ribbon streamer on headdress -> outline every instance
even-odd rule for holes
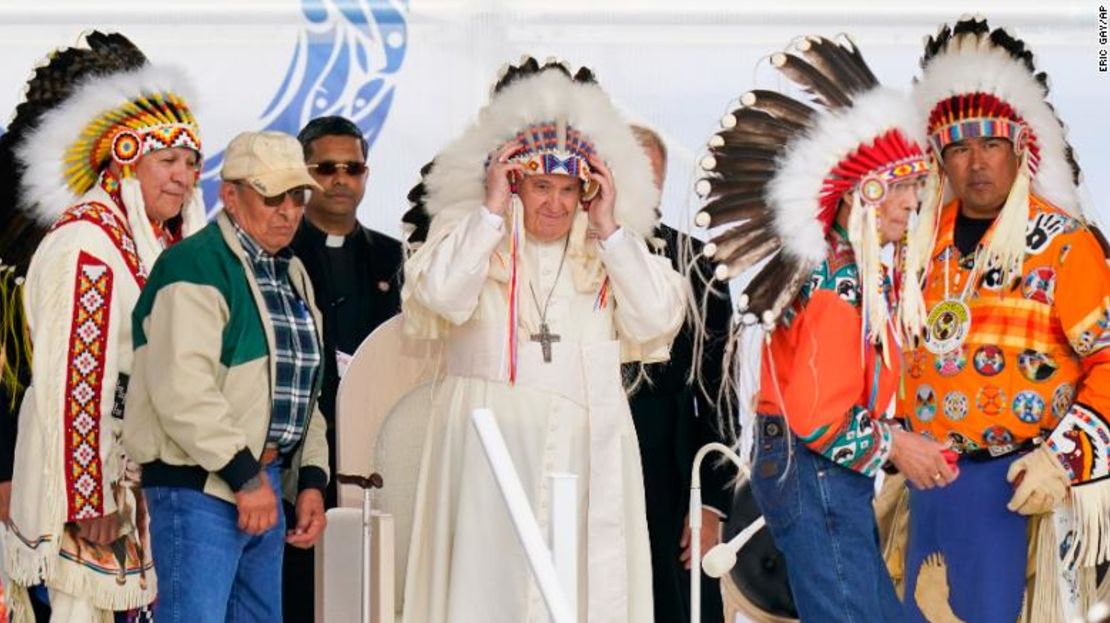
[[[521,248],[523,225],[523,205],[519,197],[514,194],[511,203],[511,212],[510,247],[509,251],[510,261],[510,276],[508,285],[509,293],[508,299],[507,330],[507,342],[505,352],[507,360],[507,374],[510,385],[515,385],[518,360],[519,326],[519,300],[521,264],[522,253]]]

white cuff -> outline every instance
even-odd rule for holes
[[[702,508],[703,510],[707,510],[719,516],[722,520],[727,519],[727,515],[720,510],[714,507],[707,505],[703,505]]]
[[[626,238],[623,227],[618,226],[609,236],[608,238],[603,239],[599,238],[599,244],[603,250],[611,248],[621,244]]]
[[[493,214],[486,206],[482,205],[480,208],[480,212],[482,215],[483,221],[493,229],[500,231],[503,229],[504,219],[501,215]]]

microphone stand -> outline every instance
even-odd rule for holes
[[[701,576],[702,557],[700,537],[702,525],[701,504],[701,477],[700,470],[702,461],[709,452],[719,452],[734,463],[743,477],[747,477],[749,473],[743,462],[733,449],[719,442],[711,442],[700,448],[695,456],[692,467],[688,517],[690,531],[692,559],[690,573],[691,623],[701,623]],[[738,536],[745,536],[744,543],[759,528],[749,531],[747,529]],[[734,538],[728,545],[732,545]],[[757,522],[763,521],[761,517]]]

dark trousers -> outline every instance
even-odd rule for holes
[[[638,395],[633,401],[634,422],[636,426],[640,445],[652,565],[652,581],[655,623],[688,623],[690,619],[690,573],[679,560],[682,550],[680,543],[689,502],[687,481],[690,465],[679,465],[676,453],[675,413],[665,406],[670,404],[662,401],[651,402]],[[702,574],[702,623],[720,623],[724,617],[719,581]],[[663,422],[671,422],[669,430]]]
[[[315,548],[303,549],[285,544],[284,561],[282,572],[284,590],[282,598],[283,619],[285,623],[314,623],[315,584],[314,567]],[[296,526],[295,509],[293,505],[283,501],[287,525]]]

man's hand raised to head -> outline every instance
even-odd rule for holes
[[[522,146],[515,140],[504,144],[492,157],[486,172],[484,205],[490,212],[499,216],[504,216],[508,209],[513,194],[510,181],[510,173],[522,177],[524,173],[524,168],[520,163],[509,162],[509,157]]]
[[[607,239],[618,227],[615,217],[615,206],[616,190],[611,172],[605,164],[599,158],[591,157],[590,164],[592,171],[590,177],[599,187],[598,193],[591,202],[589,206],[589,216],[590,226],[601,240]]]

